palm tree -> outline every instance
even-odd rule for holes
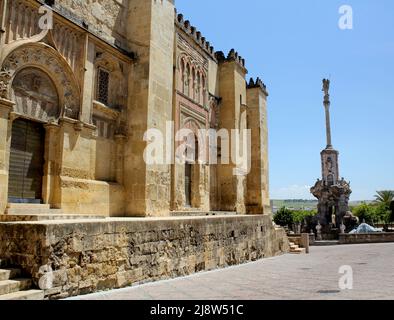
[[[380,204],[384,204],[388,209],[390,206],[392,201],[394,201],[394,191],[390,191],[386,190],[387,191],[377,191],[377,193],[375,196],[375,201]]]

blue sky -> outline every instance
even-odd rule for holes
[[[324,109],[322,103],[321,81],[323,77],[331,77],[331,114],[333,145],[340,153],[340,175],[350,180],[353,191],[351,200],[372,200],[376,190],[394,189],[394,1],[390,0],[288,0],[284,1],[278,0],[176,0],[177,9],[214,45],[215,49],[225,51],[235,48],[246,60],[249,76],[261,76],[269,89],[270,177],[271,199],[300,198],[313,198],[309,192],[309,188],[321,174],[320,163],[320,152],[325,146]],[[353,30],[341,30],[338,26],[340,6],[347,4],[353,8]]]

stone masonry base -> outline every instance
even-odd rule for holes
[[[212,217],[168,218],[145,219],[140,218],[120,219],[55,221],[19,222],[0,223],[0,257],[9,261],[12,265],[20,267],[31,277],[36,286],[45,291],[46,299],[56,299],[124,287],[139,283],[171,278],[248,262],[289,252],[289,244],[284,230],[273,227],[270,216],[210,216]]]

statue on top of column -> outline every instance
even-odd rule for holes
[[[323,90],[322,90],[325,94],[324,98],[324,102],[329,102],[329,94],[330,84],[330,80],[326,79],[323,79]]]

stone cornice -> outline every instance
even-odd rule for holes
[[[117,110],[110,108],[103,104],[95,100],[93,102],[93,106],[94,114],[110,120],[115,120],[120,116],[120,112]]]
[[[11,110],[15,104],[15,102],[5,99],[0,97],[0,107],[5,107]]]

